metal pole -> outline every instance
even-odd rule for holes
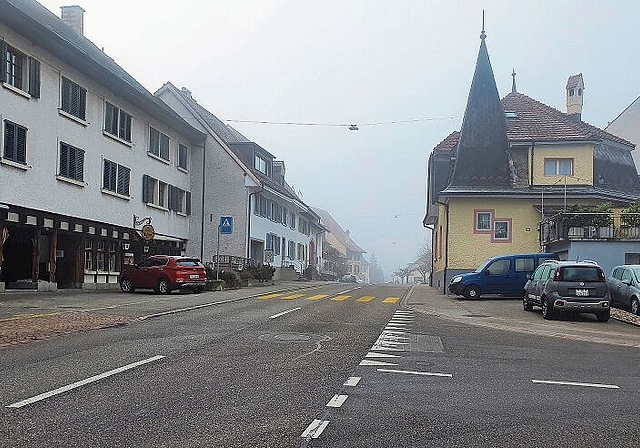
[[[567,205],[567,177],[565,174],[564,179],[564,211],[566,211]]]
[[[220,236],[220,224],[218,224],[217,229],[217,242],[216,261],[216,280],[219,280],[219,263],[220,265],[219,256]]]

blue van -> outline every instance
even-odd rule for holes
[[[550,253],[533,253],[531,254],[517,254],[496,256],[488,259],[474,272],[457,275],[452,278],[448,288],[451,293],[462,296],[468,299],[474,299],[486,294],[497,294],[505,296],[522,297],[525,285],[530,275],[539,264],[549,259],[558,259],[557,255]]]

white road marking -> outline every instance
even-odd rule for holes
[[[366,360],[361,361],[359,365],[362,366],[396,366],[399,364],[395,363],[391,363],[379,361],[369,360],[364,359]]]
[[[535,384],[546,384],[563,385],[576,386],[591,387],[600,388],[615,389],[619,389],[619,386],[615,385],[602,384],[592,383],[568,382],[564,381],[558,381],[536,380],[532,379],[531,381]]]
[[[158,355],[153,357],[126,365],[110,371],[61,387],[15,403],[5,406],[8,408],[19,408],[54,396],[82,386],[134,368],[166,357],[162,355]]]
[[[342,406],[348,397],[348,395],[340,394],[338,395],[334,395],[332,399],[326,404],[327,407],[331,407],[338,408]]]
[[[392,330],[384,330],[381,335],[382,336],[384,337],[390,335],[403,335],[408,334],[408,333],[404,331]]]
[[[314,439],[319,437],[331,421],[325,420],[319,420],[317,419],[312,421],[305,431],[301,435],[302,438]]]
[[[406,341],[410,340],[410,338],[401,336],[385,335],[384,339],[386,340],[397,341]]]
[[[301,309],[302,308],[298,307],[270,316],[269,319],[274,319],[287,314]]]
[[[365,357],[366,358],[397,358],[401,357],[400,355],[396,355],[384,353],[370,352],[369,351]]]
[[[409,323],[403,322],[390,322],[386,325],[402,326],[406,326],[410,324]]]
[[[349,377],[345,383],[344,382],[344,386],[354,387],[357,386],[357,385],[361,379],[361,377]]]
[[[410,371],[402,370],[388,369],[380,368],[376,370],[379,372],[395,373],[408,374],[426,376],[448,377],[451,378],[453,374],[438,373],[428,372]]]

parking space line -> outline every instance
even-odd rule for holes
[[[332,301],[336,301],[341,302],[346,300],[350,298],[352,296],[348,295],[339,295],[329,299]]]
[[[329,296],[326,294],[318,294],[309,297],[305,299],[307,300],[314,301],[323,299]]]
[[[361,303],[367,303],[372,301],[376,299],[375,298],[374,296],[363,296],[356,300],[356,302]]]
[[[74,389],[100,380],[108,377],[134,368],[142,365],[156,361],[166,357],[162,355],[158,355],[153,357],[132,363],[95,376],[58,388],[12,404],[5,406],[8,408],[19,408],[51,397]]]
[[[281,293],[273,293],[271,294],[263,295],[258,297],[258,299],[263,300],[275,298],[283,296],[283,294]]]
[[[604,384],[592,383],[570,382],[566,381],[557,381],[541,380],[537,380],[531,379],[532,383],[537,384],[565,385],[572,386],[592,387],[597,388],[616,389],[620,389],[619,386],[615,385]]]
[[[396,297],[388,297],[384,299],[383,298],[382,303],[387,304],[395,304],[399,302],[400,300],[400,298]]]
[[[305,294],[302,294],[298,293],[296,294],[291,294],[286,296],[280,297],[280,300],[294,300],[305,296]]]
[[[452,378],[452,374],[439,373],[427,372],[414,371],[400,370],[381,368],[377,369],[378,372],[391,373],[407,374],[425,376],[447,377]]]
[[[382,361],[368,360],[364,359],[366,360],[362,360],[359,364],[361,366],[396,366],[399,364],[395,363],[383,362]]]
[[[342,406],[348,397],[348,395],[341,394],[337,394],[333,396],[333,397],[326,405],[326,407],[331,407],[338,408]]]

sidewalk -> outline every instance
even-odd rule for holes
[[[196,306],[200,306],[220,301],[237,299],[272,291],[308,288],[325,282],[295,282],[279,282],[273,285],[262,285],[232,290],[205,292],[198,294],[175,292],[168,295],[157,295],[152,292],[141,292],[126,294],[116,291],[61,290],[53,292],[21,291],[12,291],[0,293],[0,348],[24,344],[37,340],[48,339],[57,335],[113,327],[127,324],[145,315]]]

